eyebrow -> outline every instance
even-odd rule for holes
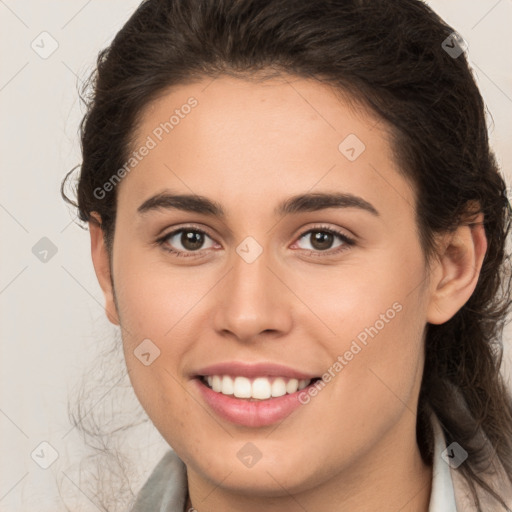
[[[326,193],[319,192],[301,194],[293,196],[280,203],[274,210],[274,215],[279,216],[304,212],[311,212],[331,208],[357,208],[378,217],[380,213],[372,204],[360,197],[349,193]],[[151,197],[142,203],[137,210],[140,215],[153,211],[164,209],[174,209],[212,216],[216,216],[222,219],[226,219],[226,214],[222,206],[217,202],[200,195],[174,194],[166,190]]]

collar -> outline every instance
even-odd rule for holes
[[[174,451],[168,451],[163,457],[154,469],[150,476],[136,497],[133,507],[130,512],[178,512],[185,511],[187,496],[187,480],[186,467],[182,460],[178,457]]]
[[[436,415],[432,414],[431,418],[431,422],[434,434],[433,474],[431,493],[428,512],[457,512],[455,495],[451,473],[451,468],[442,455],[447,456],[445,437],[442,428]]]

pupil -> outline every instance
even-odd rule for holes
[[[314,232],[313,240],[312,245],[317,249],[328,249],[332,243],[333,234],[324,232],[317,231],[319,232]]]

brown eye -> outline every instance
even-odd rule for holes
[[[190,250],[193,251],[201,248],[204,242],[204,234],[199,232],[191,231],[182,231],[180,239],[179,238],[180,242],[186,250]]]
[[[310,239],[313,247],[318,250],[326,250],[330,248],[334,240],[334,236],[330,233],[321,231],[314,231],[309,235],[313,235]]]
[[[350,246],[354,245],[355,243],[352,239],[334,230],[325,228],[315,228],[304,233],[299,240],[305,239],[306,240],[310,240],[310,248],[306,247],[304,249],[310,252],[326,252],[332,249],[338,249],[332,252],[338,252],[346,249]],[[333,245],[337,238],[341,242],[334,246]]]
[[[201,250],[211,248],[213,244],[211,237],[201,230],[188,228],[181,228],[164,236],[157,241],[166,250],[177,255],[186,256],[195,256],[195,254],[186,254],[189,253],[200,252]],[[211,240],[210,246],[204,247],[207,238]]]

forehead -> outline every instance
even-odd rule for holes
[[[387,203],[396,214],[402,208],[410,208],[414,204],[412,188],[397,172],[397,165],[393,158],[387,125],[355,103],[349,102],[330,87],[317,81],[288,76],[262,81],[246,80],[225,76],[174,87],[149,104],[144,111],[136,128],[132,150],[140,154],[118,188],[120,204],[139,204],[150,195],[159,192],[166,187],[184,192],[216,197],[216,201],[230,205],[243,204],[261,209],[265,204],[271,209],[280,197],[322,188],[349,192],[373,199],[372,204]]]

